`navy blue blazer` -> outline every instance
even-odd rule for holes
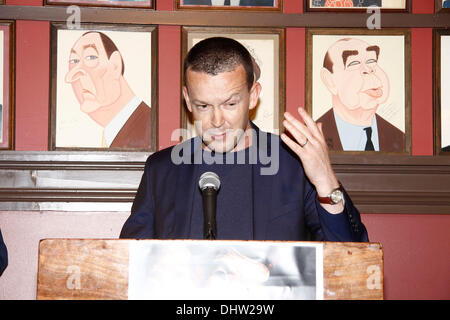
[[[0,231],[0,277],[6,268],[8,264],[8,260],[7,249],[5,244],[3,240],[1,230]]]
[[[256,132],[258,155],[258,162],[252,165],[253,177],[253,200],[254,219],[253,224],[254,240],[327,241],[352,241],[363,242],[368,241],[367,231],[361,221],[359,213],[344,189],[345,208],[343,213],[336,215],[326,212],[318,202],[316,191],[306,177],[300,159],[277,136],[263,132],[252,124]],[[194,193],[198,188],[196,171],[199,166],[192,164],[201,147],[201,140],[197,137],[180,144],[154,153],[147,159],[143,175],[129,216],[121,231],[120,238],[155,239],[189,239]],[[278,173],[271,175],[261,175],[261,169],[269,169],[274,164],[268,162],[266,155],[275,155],[279,151],[279,164]],[[171,159],[172,153],[184,156],[184,164]]]

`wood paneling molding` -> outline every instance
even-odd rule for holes
[[[41,207],[37,204],[62,203],[71,203],[70,208],[79,203],[105,203],[109,204],[132,203],[142,175],[145,161],[149,154],[145,153],[97,152],[29,152],[7,151],[0,153],[0,210],[10,210],[16,208],[23,210],[34,210]],[[332,162],[338,176],[355,204],[362,213],[401,213],[424,214],[450,214],[450,157],[366,155],[331,155]]]

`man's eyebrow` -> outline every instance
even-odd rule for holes
[[[373,45],[375,46],[370,46],[366,48],[366,51],[373,51],[377,54],[376,55],[378,61],[378,58],[380,50],[379,46]]]
[[[232,94],[229,98],[224,101],[227,102],[233,99],[234,98],[239,98],[240,96],[240,94],[239,93],[236,93]]]
[[[228,102],[234,98],[238,98],[240,97],[239,93],[235,93],[233,94],[223,101],[223,103],[224,103]],[[202,105],[208,105],[209,103],[204,102],[204,101],[196,99],[193,99],[192,102],[193,104]]]
[[[92,48],[98,53],[98,52],[97,48],[95,44],[88,44],[83,46],[83,50],[84,50],[91,47]]]
[[[195,99],[191,101],[193,102],[191,103],[198,105],[206,105],[209,104],[204,102],[204,101],[196,99]]]
[[[344,67],[345,68],[346,66],[346,62],[349,56],[356,55],[360,54],[358,50],[345,50],[342,52],[342,56]]]

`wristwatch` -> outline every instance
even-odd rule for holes
[[[342,201],[343,201],[344,197],[342,188],[340,185],[340,187],[333,189],[329,195],[325,197],[323,197],[317,196],[318,201],[321,203],[326,204],[330,204],[332,205],[337,204]]]

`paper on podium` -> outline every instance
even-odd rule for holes
[[[323,299],[323,244],[302,242],[242,241],[171,240],[173,241],[155,240],[151,241],[135,241],[129,244],[129,258],[128,299],[190,299],[194,300],[225,299],[306,299],[310,300]]]

